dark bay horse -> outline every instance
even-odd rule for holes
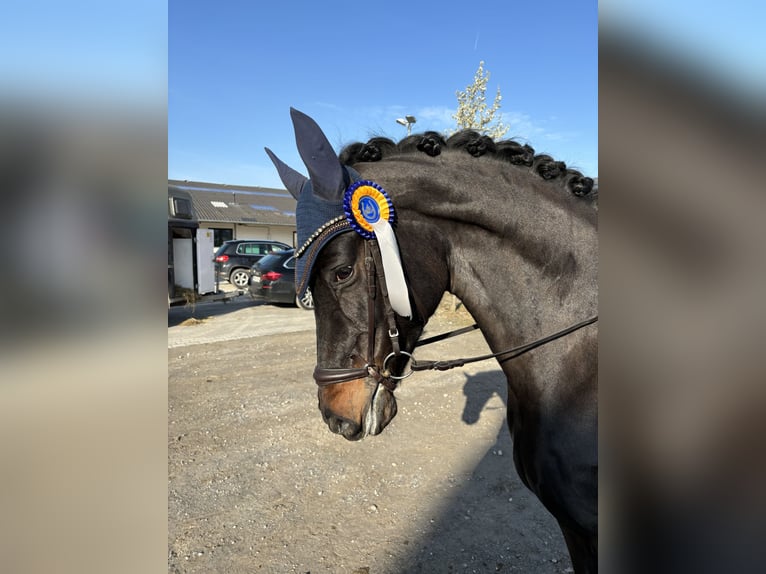
[[[410,136],[398,143],[382,138],[348,146],[337,155],[314,120],[296,110],[291,110],[298,149],[309,173],[308,179],[270,154],[286,186],[297,199],[298,250],[297,291],[311,288],[316,306],[318,406],[329,429],[352,441],[380,433],[396,414],[395,387],[415,363],[415,344],[446,290],[458,296],[475,319],[508,381],[508,424],[513,440],[515,465],[523,483],[535,493],[561,526],[576,573],[597,571],[597,324],[590,324],[511,360],[502,351],[537,339],[597,313],[597,206],[592,180],[547,156],[535,156],[532,148],[511,141],[497,142],[474,132],[461,132],[447,139],[435,133]],[[364,225],[367,211],[373,223]]]

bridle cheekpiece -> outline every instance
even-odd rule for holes
[[[392,226],[395,222],[395,211],[391,199],[382,187],[370,180],[359,180],[349,185],[344,195],[343,203],[346,220],[353,230],[365,239],[365,265],[367,278],[368,316],[368,346],[365,366],[356,368],[325,368],[316,366],[313,377],[320,387],[370,377],[391,391],[395,389],[399,380],[410,375],[394,376],[386,366],[391,359],[403,354],[411,358],[409,353],[400,350],[395,314],[411,319],[412,313],[408,288],[404,274],[397,242]],[[375,304],[379,284],[388,328],[388,334],[393,350],[386,357],[381,365],[375,365]]]

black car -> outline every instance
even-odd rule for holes
[[[283,251],[292,247],[282,242],[266,240],[230,240],[223,243],[216,252],[214,258],[218,280],[227,280],[238,288],[244,288],[248,286],[251,266],[269,253]]]
[[[313,299],[309,289],[301,300],[296,297],[295,282],[295,263],[294,249],[271,253],[252,266],[251,272],[249,292],[254,299],[266,301],[270,303],[284,303],[293,304],[305,309],[313,309]]]

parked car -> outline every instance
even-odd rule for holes
[[[238,288],[243,289],[248,286],[251,266],[269,253],[281,251],[292,248],[283,242],[264,240],[230,240],[224,242],[215,253],[214,260],[216,264],[216,272],[219,281],[227,280]]]
[[[311,293],[309,289],[301,300],[296,297],[295,282],[295,263],[294,248],[284,251],[276,252],[264,257],[251,268],[251,272],[249,292],[252,297],[257,300],[264,300],[270,303],[284,303],[293,304],[305,309],[311,310],[314,306]]]

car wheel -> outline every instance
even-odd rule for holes
[[[302,298],[296,297],[296,305],[303,309],[309,310],[313,310],[314,306],[313,297],[310,289],[307,289],[305,293]]]
[[[247,287],[249,283],[249,273],[247,269],[241,268],[233,270],[229,277],[229,282],[238,288],[242,289]]]

